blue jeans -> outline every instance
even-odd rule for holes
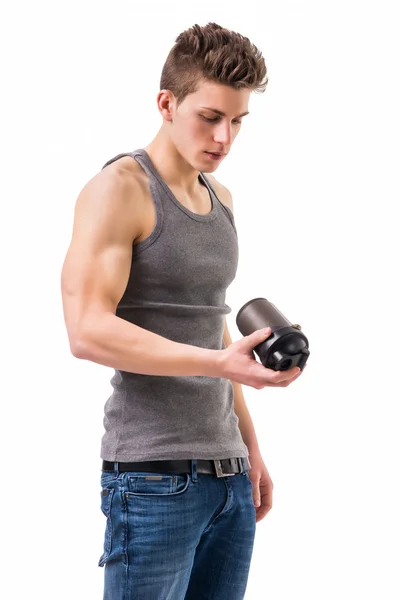
[[[256,512],[253,502],[251,481],[247,472],[221,477],[196,472],[197,461],[191,460],[192,473],[119,472],[101,472],[101,509],[106,518],[104,551],[98,563],[104,570],[104,600],[243,600],[246,589],[256,529]]]

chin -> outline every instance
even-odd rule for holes
[[[214,161],[209,159],[206,154],[202,153],[201,159],[201,163],[203,166],[203,168],[206,164],[207,172],[212,172],[216,170],[222,161],[223,160],[218,161]]]
[[[199,171],[205,171],[205,169],[209,170],[210,168],[213,169],[215,165],[209,165],[210,162],[204,154],[202,156],[200,153],[200,156],[198,155],[194,157],[193,158],[190,162],[193,168]]]

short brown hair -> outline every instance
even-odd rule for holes
[[[169,89],[177,99],[178,106],[187,95],[196,91],[199,80],[204,79],[230,86],[236,89],[248,88],[257,93],[264,93],[268,81],[265,61],[261,53],[248,38],[240,34],[229,30],[215,23],[211,22],[204,26],[195,25],[179,34],[163,66],[160,83],[160,89]]]

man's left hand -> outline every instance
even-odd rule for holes
[[[260,521],[265,517],[272,507],[272,498],[273,484],[266,466],[263,461],[260,452],[249,453],[249,457],[251,468],[248,472],[253,488],[253,499],[256,510],[256,522]],[[261,504],[257,507],[257,500]]]

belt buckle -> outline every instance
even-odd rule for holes
[[[215,467],[216,473],[218,478],[226,476],[232,476],[236,474],[237,473],[227,473],[223,472],[222,467],[221,460],[217,459],[213,460]],[[241,473],[243,472],[243,468],[242,461],[239,459],[235,459],[238,461],[240,470],[239,472]]]

